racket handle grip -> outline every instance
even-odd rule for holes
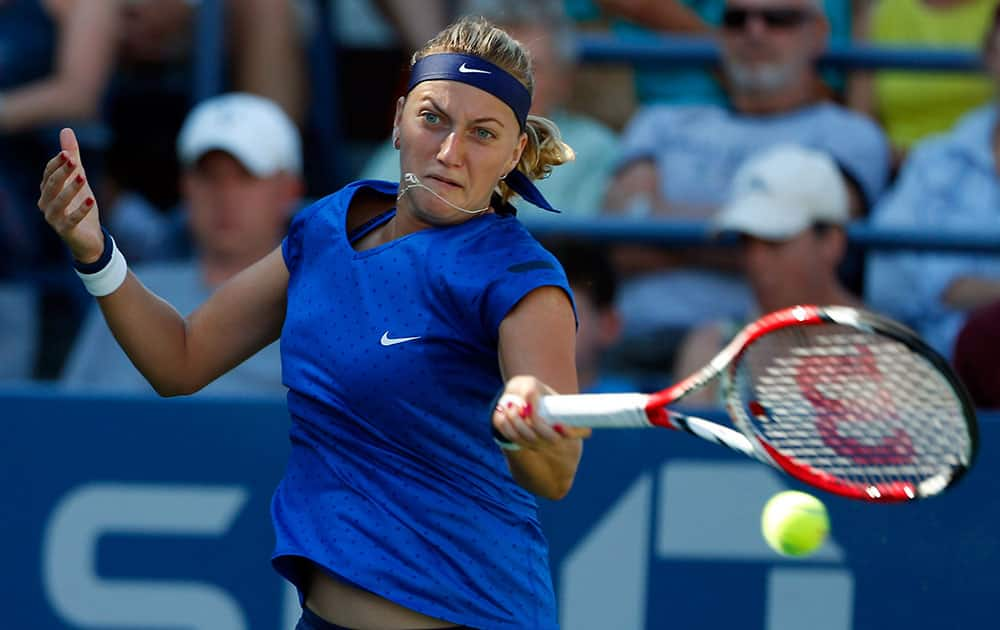
[[[648,419],[645,409],[649,396],[645,394],[627,393],[625,394],[583,394],[542,396],[539,400],[538,414],[552,424],[559,423],[573,426],[602,428],[632,428],[653,426]]]

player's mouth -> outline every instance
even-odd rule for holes
[[[432,174],[427,176],[427,178],[435,181],[441,183],[450,188],[458,189],[462,189],[464,187],[456,181],[439,175],[434,175]]]

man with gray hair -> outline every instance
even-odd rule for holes
[[[720,32],[721,63],[730,105],[651,106],[639,111],[625,130],[623,154],[605,204],[609,213],[642,217],[704,220],[712,216],[728,195],[735,170],[749,155],[779,143],[795,143],[829,153],[848,181],[851,217],[861,217],[882,193],[888,178],[889,152],[885,136],[873,122],[832,102],[823,102],[816,62],[826,47],[830,26],[818,0],[727,0]],[[664,331],[680,332],[705,319],[746,316],[750,295],[730,256],[714,256],[703,250],[689,252],[631,245],[616,252],[620,271],[626,276],[621,299],[627,337],[661,336]]]

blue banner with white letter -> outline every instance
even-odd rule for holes
[[[578,479],[567,500],[541,503],[541,516],[550,544],[562,625],[566,630],[668,628],[852,629],[992,627],[1000,583],[993,574],[1000,561],[1000,466],[991,453],[1000,441],[1000,421],[992,417],[982,419],[982,448],[976,469],[950,493],[924,502],[895,506],[867,505],[822,495],[832,518],[832,536],[813,556],[787,559],[768,549],[760,535],[760,509],[772,493],[801,486],[766,467],[689,436],[665,431],[599,431],[587,444]],[[0,476],[5,492],[0,528],[7,551],[7,569],[0,578],[5,605],[3,628],[151,628],[291,630],[299,614],[297,597],[271,569],[270,496],[283,472],[287,450],[287,414],[282,400],[227,400],[69,397],[46,390],[19,390],[0,393]]]

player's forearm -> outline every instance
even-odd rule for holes
[[[534,494],[557,501],[567,495],[572,485],[582,453],[582,439],[573,439],[558,443],[545,448],[507,451],[507,459],[512,475],[517,483]]]
[[[192,379],[197,373],[186,362],[186,324],[184,318],[168,303],[146,289],[134,274],[130,273],[121,287],[111,294],[97,300],[111,332],[131,361],[159,395],[168,396],[190,393],[198,388]]]

